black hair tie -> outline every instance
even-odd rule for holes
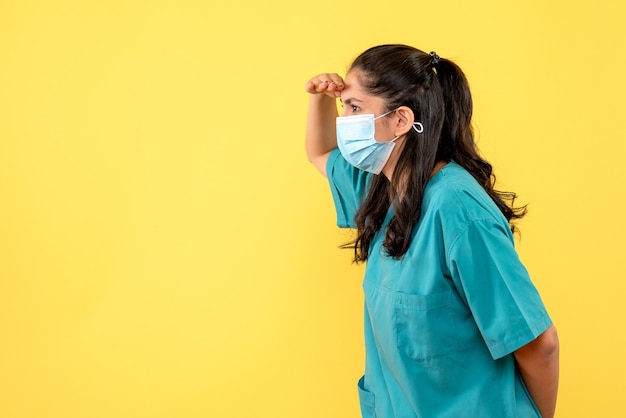
[[[432,56],[431,62],[431,66],[434,67],[439,63],[440,59],[439,55],[436,52],[432,51],[430,53],[431,58]]]

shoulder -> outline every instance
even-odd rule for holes
[[[495,203],[483,188],[469,172],[455,162],[451,162],[438,172],[436,176],[429,182],[425,191],[424,204],[426,210],[434,210],[444,213],[449,216],[454,214],[463,215],[467,221],[473,221],[494,218],[500,220],[504,218]]]
[[[452,161],[439,171],[428,184],[424,194],[423,213],[441,225],[442,232],[450,238],[468,230],[472,224],[480,223],[492,225],[503,231],[510,231],[507,220],[489,195],[467,170]]]

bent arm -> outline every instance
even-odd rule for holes
[[[322,174],[326,176],[326,165],[330,152],[337,147],[336,132],[336,117],[338,116],[337,109],[336,100],[344,86],[343,81],[337,74],[323,74],[315,77],[306,84],[305,89],[310,95],[310,99],[307,117],[305,141],[305,146],[308,159]]]
[[[322,174],[326,176],[326,164],[330,152],[337,146],[335,126],[337,114],[335,99],[322,95],[310,95],[309,108],[307,118],[305,144],[307,156],[309,160]]]
[[[529,343],[514,352],[515,358],[519,367],[520,373],[529,392],[540,412],[544,418],[550,418],[554,417],[557,397],[559,374],[559,344],[557,332],[555,327],[551,326],[545,332]]]

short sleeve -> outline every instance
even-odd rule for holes
[[[336,211],[337,219],[337,225],[342,228],[357,228],[354,219],[357,211],[365,195],[370,179],[373,175],[367,172],[357,169],[345,160],[337,148],[330,153],[327,163],[326,170]]]
[[[448,265],[453,281],[472,313],[487,346],[493,358],[497,359],[511,353],[535,339],[550,326],[552,322],[537,291],[516,252],[508,226],[493,220],[478,220],[469,223],[468,228],[461,233],[449,248]]]

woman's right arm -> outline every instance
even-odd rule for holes
[[[321,74],[314,77],[306,83],[305,89],[310,95],[309,107],[307,117],[305,141],[306,152],[309,161],[326,177],[326,165],[330,152],[337,147],[336,132],[335,126],[337,114],[336,100],[340,95],[344,87],[343,79],[338,74]]]
[[[559,343],[556,329],[553,324],[543,333],[534,340],[514,352],[519,369],[527,389],[541,413],[542,417],[549,418],[554,417],[557,399],[559,375]]]

